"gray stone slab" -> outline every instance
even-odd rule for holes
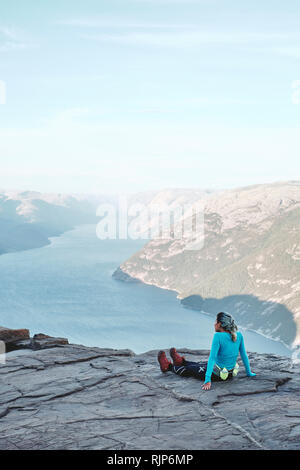
[[[211,390],[205,391],[201,389],[202,382],[193,378],[182,378],[170,372],[162,373],[157,362],[157,350],[138,355],[129,350],[91,348],[79,345],[60,344],[59,346],[35,351],[28,350],[26,354],[8,357],[5,364],[0,365],[0,449],[126,449],[130,450],[153,449],[161,450],[230,449],[300,449],[300,381],[299,377],[300,365],[293,365],[290,359],[273,355],[252,353],[250,357],[251,366],[258,376],[247,378],[241,363],[240,374],[230,382],[213,382]],[[209,351],[191,351],[185,348],[184,353],[187,359],[198,361],[208,360]]]

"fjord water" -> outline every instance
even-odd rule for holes
[[[115,348],[128,348],[138,353],[153,349],[168,348],[174,346],[178,348],[209,349],[214,331],[214,318],[203,313],[183,308],[176,296],[175,292],[140,283],[127,283],[113,279],[112,274],[117,267],[145,244],[146,240],[126,240],[114,239],[101,240],[96,237],[96,225],[84,225],[51,239],[51,244],[41,248],[7,254],[0,256],[0,325],[11,328],[28,328],[31,334],[44,333],[52,336],[67,337],[69,342],[91,346]],[[246,331],[241,328],[248,351],[269,352],[290,357],[290,350],[280,342],[274,341],[254,332]]]

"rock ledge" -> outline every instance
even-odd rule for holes
[[[72,344],[60,344],[55,347],[53,341],[48,348],[7,353],[5,364],[0,364],[0,449],[117,449],[138,450],[251,449],[300,449],[300,365],[293,365],[289,358],[268,354],[249,353],[250,364],[258,376],[251,378],[246,377],[242,364],[238,377],[229,382],[219,383],[214,382],[210,391],[201,390],[201,382],[193,378],[181,378],[171,372],[161,373],[157,360],[157,350],[137,355],[129,350],[104,349]],[[209,351],[182,349],[187,359],[200,361],[208,359]],[[50,341],[49,337],[41,338],[37,341]]]

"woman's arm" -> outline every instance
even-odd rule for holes
[[[243,335],[241,333],[241,341],[239,349],[240,355],[244,364],[246,370],[247,376],[255,376],[256,374],[251,372],[250,364],[249,361],[246,350],[245,348]]]
[[[211,376],[216,359],[216,357],[220,347],[219,335],[215,332],[213,339],[210,353],[208,361],[207,366],[205,377],[205,382],[203,383],[207,383],[211,381]]]

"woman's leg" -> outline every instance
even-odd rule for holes
[[[205,375],[207,367],[207,362],[198,362],[188,361],[184,360],[180,366],[170,365],[172,366],[168,369],[170,370],[176,374],[185,377],[193,377],[197,378],[201,380],[205,380]]]
[[[160,364],[161,370],[163,372],[171,371],[178,375],[185,377],[194,377],[201,380],[205,380],[205,376],[207,367],[207,362],[200,362],[186,361],[184,357],[180,357],[181,361],[181,365],[175,365],[170,362],[167,358],[164,351],[160,350],[158,354],[158,360]],[[212,373],[211,377],[211,381],[223,381],[217,374]],[[227,380],[232,378],[232,373],[229,373]]]

